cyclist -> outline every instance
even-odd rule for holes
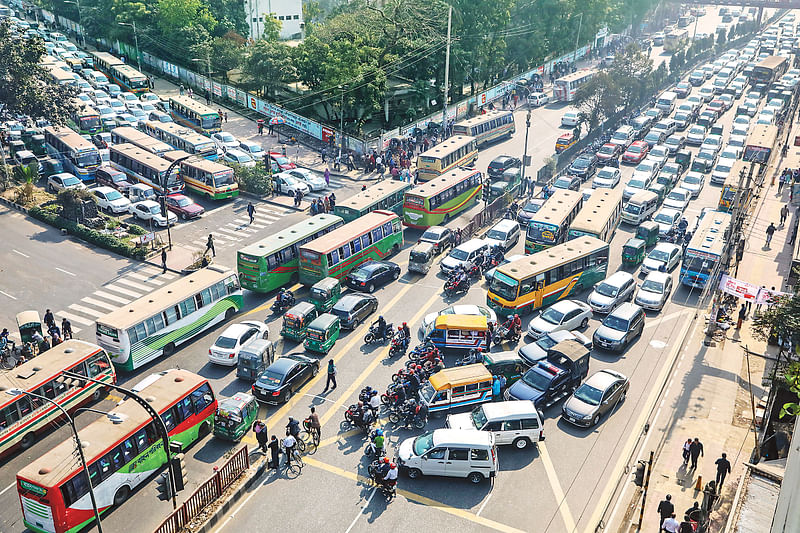
[[[319,440],[321,436],[321,426],[318,415],[316,414],[314,405],[310,409],[310,414],[308,419],[310,426],[310,431],[316,435],[316,439]]]
[[[287,435],[291,434],[296,440],[300,432],[300,427],[299,422],[292,417],[289,417],[287,427],[286,425]]]
[[[285,451],[287,464],[288,465],[291,460],[295,458],[297,453],[295,449],[297,441],[294,436],[289,432],[283,440],[283,446]]]

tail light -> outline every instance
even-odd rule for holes
[[[255,385],[251,385],[251,390],[254,394],[255,392]]]
[[[212,352],[211,348],[210,350],[209,348],[208,352],[210,356],[213,355]]]
[[[494,446],[492,446],[491,449],[492,462],[495,463],[497,463],[496,454],[496,450]]]
[[[236,354],[235,353],[231,353],[228,355],[229,359],[230,359],[234,358]]]
[[[279,396],[280,392],[281,391],[274,391],[272,394],[273,397],[275,397]]]

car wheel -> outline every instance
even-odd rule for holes
[[[596,426],[599,423],[600,419],[600,413],[596,414],[592,421],[592,426]]]
[[[368,292],[370,293],[373,293],[375,290],[375,285],[371,283],[368,288]]]
[[[188,220],[188,216],[184,213],[183,212],[180,216],[180,218],[184,221]]]
[[[530,442],[527,438],[522,437],[515,439],[513,442],[514,447],[521,450],[527,448],[530,443]]]
[[[291,388],[292,387],[288,387],[285,393],[284,398],[284,403],[288,402],[292,397],[293,396],[293,392]]]
[[[312,377],[314,377],[318,374],[319,370],[319,366],[318,364],[314,364],[312,368]]]
[[[624,402],[626,398],[626,392],[623,392],[620,396],[618,402],[617,402],[618,404]]]
[[[410,468],[412,469],[409,469],[407,474],[410,479],[418,479],[422,477],[422,473],[420,470],[415,468]]]
[[[392,275],[392,279],[395,280],[397,280],[399,277],[400,273],[399,269],[395,271],[394,271]]]
[[[587,327],[589,322],[588,321],[588,317],[583,319],[580,325],[580,328],[583,329]]]
[[[470,482],[474,484],[478,484],[482,482],[484,478],[482,474],[478,472],[471,472],[467,477]]]

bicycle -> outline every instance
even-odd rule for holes
[[[283,446],[283,452],[286,457],[286,461],[284,465],[284,471],[289,472],[296,476],[302,471],[304,464],[300,455],[296,449],[292,450],[291,457],[287,452],[286,448]]]
[[[10,370],[16,367],[18,361],[15,355],[15,350],[13,342],[9,342],[0,353],[0,365],[3,369]]]
[[[317,427],[316,429],[312,427],[309,419],[305,419],[303,422],[303,429],[299,435],[299,439],[304,441],[307,444],[312,445],[315,447],[319,446],[320,440],[320,431]]]

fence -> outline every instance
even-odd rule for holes
[[[204,483],[182,504],[169,516],[165,519],[154,533],[178,533],[208,505],[220,497],[228,486],[249,468],[249,457],[246,444],[244,445],[220,468],[215,472],[213,476]]]

